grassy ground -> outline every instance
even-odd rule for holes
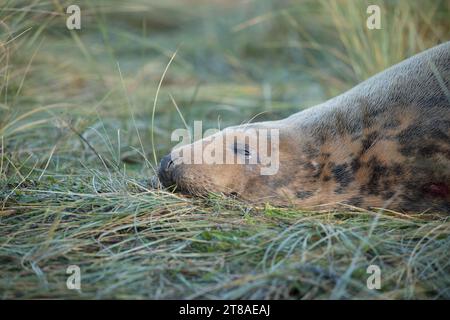
[[[450,223],[448,217],[425,213],[407,216],[397,212],[360,210],[313,212],[290,208],[254,207],[215,195],[202,199],[186,198],[160,190],[151,189],[148,184],[157,160],[171,149],[171,131],[202,119],[205,128],[221,128],[251,119],[266,120],[281,118],[344,91],[371,75],[419,51],[449,39],[449,3],[445,1],[376,1],[382,8],[382,30],[369,31],[365,26],[367,2],[361,1],[198,1],[81,1],[82,31],[67,31],[64,10],[72,1],[2,1],[0,5],[0,298],[220,298],[224,299],[307,298],[450,298]],[[81,269],[81,291],[66,289],[66,267],[77,264]],[[366,268],[373,263],[381,268],[382,290],[368,290]],[[174,58],[157,92],[162,76],[175,52]]]

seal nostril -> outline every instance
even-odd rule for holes
[[[170,155],[165,155],[161,160],[159,168],[160,168],[160,171],[165,172],[167,172],[169,168],[173,165],[173,162]]]
[[[172,167],[174,163],[173,160],[172,160],[168,161],[168,163],[166,169],[167,170],[168,170]]]

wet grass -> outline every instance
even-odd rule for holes
[[[373,74],[421,50],[449,39],[449,7],[447,1],[404,1],[378,2],[382,9],[382,30],[370,31],[365,28],[367,3],[346,1],[252,1],[248,2],[156,1],[130,1],[81,2],[83,30],[69,32],[65,27],[64,1],[4,1],[0,6],[0,289],[1,298],[156,298],[287,299],[368,298],[379,299],[450,298],[450,223],[448,217],[426,212],[408,216],[384,210],[306,211],[292,208],[256,207],[215,194],[203,199],[184,197],[161,190],[150,189],[149,182],[156,160],[171,149],[170,132],[185,125],[177,107],[190,127],[195,120],[203,120],[204,129],[239,124],[257,115],[256,120],[278,119],[322,101],[349,88]],[[67,266],[78,265],[81,269],[81,291],[66,289]],[[367,289],[367,266],[374,264],[381,268],[382,290]]]

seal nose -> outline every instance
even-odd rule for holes
[[[171,158],[171,154],[164,156],[161,160],[158,172],[158,176],[161,183],[164,187],[168,187],[174,184],[173,180],[172,175],[174,164],[173,160]]]

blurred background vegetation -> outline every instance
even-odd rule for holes
[[[147,190],[146,180],[152,175],[155,161],[171,149],[170,134],[174,129],[192,125],[194,120],[202,120],[205,128],[223,128],[253,119],[257,121],[279,119],[341,93],[374,74],[418,52],[450,39],[450,2],[445,0],[326,1],[322,0],[104,0],[93,1],[31,0],[0,0],[0,265],[0,297],[74,297],[65,287],[64,265],[77,262],[88,275],[84,283],[86,297],[162,297],[271,298],[380,297],[365,288],[364,271],[364,266],[375,260],[387,271],[384,298],[449,297],[449,273],[448,256],[450,227],[447,221],[430,222],[421,216],[401,219],[385,217],[377,221],[371,212],[311,214],[296,210],[267,208],[262,210],[213,198],[200,204],[162,192]],[[81,30],[67,30],[65,9],[73,3],[81,7]],[[381,30],[367,30],[368,4],[378,4],[381,9]],[[167,71],[157,96],[157,89],[167,65]],[[383,226],[373,230],[374,221]]]

